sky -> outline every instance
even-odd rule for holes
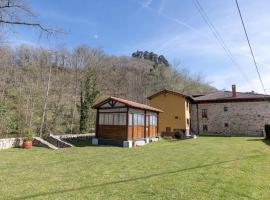
[[[136,50],[152,51],[165,56],[171,64],[176,64],[179,69],[183,68],[187,69],[193,74],[205,76],[207,81],[216,88],[230,90],[232,84],[236,84],[238,91],[246,92],[251,91],[263,93],[262,87],[255,69],[234,0],[199,0],[211,22],[219,33],[230,50],[235,62],[232,62],[224,50],[220,45],[207,25],[203,20],[195,6],[193,0],[75,0],[48,0],[44,1],[38,0],[27,0],[37,16],[36,20],[48,26],[63,30],[66,34],[51,38],[39,37],[39,32],[25,27],[19,27],[9,39],[10,43],[14,45],[27,44],[52,48],[62,45],[70,49],[84,44],[94,48],[102,49],[108,55],[129,56]],[[246,26],[247,30],[265,87],[270,94],[270,0],[264,0],[257,1],[251,0],[238,0]]]

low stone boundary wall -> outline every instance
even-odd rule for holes
[[[234,134],[218,133],[200,133],[199,136],[206,136],[221,137],[264,137],[264,133],[262,132],[249,132],[245,133]]]
[[[23,141],[22,138],[8,138],[4,139],[0,139],[0,150],[3,149],[7,149],[15,147],[19,147],[22,146]]]
[[[61,139],[57,136],[53,135],[49,135],[45,140],[55,146],[59,148],[66,148],[73,147],[73,145],[66,142]]]
[[[91,141],[92,139],[95,135],[94,133],[89,133],[91,134],[75,134],[59,135],[54,135],[54,136],[59,138],[60,139],[69,143],[73,143],[81,141]]]

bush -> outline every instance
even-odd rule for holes
[[[266,124],[265,127],[266,138],[269,139],[270,139],[270,124]]]
[[[178,139],[184,139],[184,134],[181,132],[175,132],[175,138]]]
[[[25,129],[23,133],[23,140],[26,141],[33,141],[33,133],[32,129],[28,128],[29,129]]]

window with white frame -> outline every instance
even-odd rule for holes
[[[134,122],[134,126],[144,126],[144,115],[142,114],[135,114],[137,113],[133,114],[134,119],[133,124]]]
[[[99,124],[102,125],[126,125],[126,114],[124,113],[100,113],[99,116]]]
[[[149,117],[150,121],[149,119],[150,122],[150,125],[153,126],[157,126],[157,117],[152,115],[150,116]]]

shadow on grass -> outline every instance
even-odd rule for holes
[[[254,156],[249,156],[239,159],[230,160],[213,163],[202,165],[192,167],[183,169],[179,169],[160,173],[155,173],[150,175],[127,179],[116,181],[109,182],[100,184],[90,185],[82,187],[67,189],[55,191],[47,192],[25,196],[14,198],[14,200],[21,200],[39,197],[52,195],[64,193],[69,192],[76,192],[84,190],[93,188],[109,186],[117,184],[134,182],[151,178],[159,177],[164,176],[171,175],[187,171],[192,170],[209,167],[213,166],[220,165],[227,163],[236,161],[245,160],[257,157],[261,155],[252,155]]]
[[[76,147],[87,147],[92,146],[96,146],[98,145],[93,145],[91,141],[78,141],[74,142],[68,142],[70,143]]]
[[[76,147],[104,147],[102,148],[106,147],[110,147],[121,148],[123,147],[111,145],[100,145],[102,144],[97,145],[93,145],[91,141],[76,141],[74,142],[68,142],[71,144],[75,146]]]
[[[269,146],[270,146],[270,139],[266,139],[262,138],[260,139],[249,139],[246,141],[260,141],[264,143]]]

